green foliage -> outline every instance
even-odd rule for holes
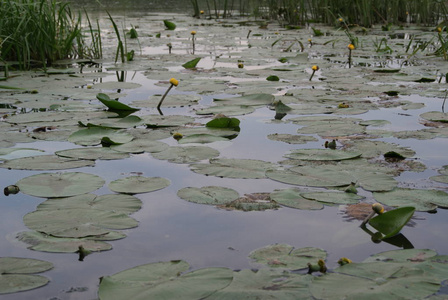
[[[2,2],[0,6],[0,14],[2,17],[0,20],[1,60],[6,61],[17,61],[20,69],[28,69],[37,63],[39,65],[48,66],[57,60],[69,58],[101,58],[101,44],[99,30],[94,30],[89,19],[88,22],[91,36],[92,44],[87,46],[81,31],[81,15],[76,16],[71,10],[68,4],[55,1],[55,0],[48,1],[44,0],[37,1],[31,0],[26,0],[14,1],[8,0]]]

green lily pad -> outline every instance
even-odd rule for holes
[[[166,28],[166,29],[171,30],[175,30],[176,26],[174,23],[167,20],[163,20],[164,24]]]
[[[429,179],[434,181],[442,183],[447,183],[448,185],[448,175],[439,175],[435,176],[431,176]]]
[[[178,197],[184,200],[195,203],[204,204],[215,205],[219,205],[226,204],[234,200],[238,199],[239,193],[232,189],[223,187],[215,186],[207,186],[199,188],[193,187],[188,187],[180,189],[177,193]]]
[[[45,151],[37,149],[29,148],[0,148],[0,160],[8,160],[18,158],[41,155],[43,153],[45,153]]]
[[[108,138],[108,139],[116,144],[123,144],[129,142],[133,139],[133,136],[126,132],[107,128],[95,127],[90,127],[88,128],[79,130],[75,132],[69,136],[68,141],[79,145],[88,146],[93,146],[101,144],[101,143],[104,138]]]
[[[62,157],[74,158],[78,159],[91,160],[98,160],[96,159],[105,160],[111,160],[128,158],[129,154],[121,152],[118,152],[110,148],[106,147],[87,147],[85,148],[79,148],[71,149],[56,151],[55,154]]]
[[[195,119],[189,116],[175,115],[166,116],[154,115],[147,115],[142,117],[143,120],[146,125],[151,128],[164,127],[170,127],[181,126],[185,125],[189,123],[193,123]]]
[[[292,208],[304,210],[319,210],[324,208],[323,204],[317,201],[311,200],[305,198],[301,196],[301,191],[297,189],[284,189],[282,190],[276,190],[270,194],[270,197],[279,204],[285,206]]]
[[[96,162],[89,160],[84,160],[60,157],[56,155],[42,155],[38,156],[34,156],[12,159],[0,164],[0,168],[5,168],[19,170],[58,170],[78,168],[89,166],[94,166]]]
[[[152,154],[154,158],[162,160],[167,160],[170,162],[183,164],[196,162],[215,157],[219,156],[219,151],[215,149],[209,147],[203,146],[186,146],[182,147],[170,147],[166,150],[162,152],[154,153]]]
[[[318,141],[318,139],[312,136],[302,135],[282,134],[271,134],[266,137],[271,140],[284,142],[290,144],[305,144],[305,143]]]
[[[108,95],[103,93],[99,93],[96,97],[101,102],[111,110],[120,111],[120,110],[125,111],[135,111],[140,110],[137,108],[133,108],[125,104],[120,102],[117,100],[112,100]]]
[[[138,222],[126,214],[105,210],[73,208],[75,209],[51,210],[37,210],[24,216],[24,223],[29,229],[45,233],[54,237],[75,238],[104,235],[114,230],[120,230],[133,228],[138,226]]]
[[[389,152],[395,152],[405,157],[411,157],[415,155],[415,151],[406,147],[401,146],[394,144],[381,141],[359,140],[353,140],[355,141],[342,142],[347,149],[353,150],[357,151],[362,152],[362,157],[367,158],[371,158],[383,155]]]
[[[389,206],[397,207],[404,206],[413,206],[418,211],[432,211],[436,209],[438,205],[444,207],[448,207],[448,193],[438,190],[425,190],[415,189],[397,188],[391,191],[380,193],[374,193],[373,196],[377,201]]]
[[[202,58],[198,57],[183,64],[182,67],[184,67],[186,69],[191,69],[195,68],[201,59]]]
[[[84,194],[70,197],[58,198],[52,198],[45,201],[38,205],[37,210],[48,210],[71,209],[75,208],[107,210],[127,214],[131,214],[137,211],[141,208],[142,204],[141,200],[131,195],[119,194],[107,194],[98,196],[94,194]]]
[[[158,141],[145,139],[141,138],[137,138],[127,143],[119,145],[112,145],[110,148],[115,151],[129,153],[140,153],[147,152],[152,153],[161,152],[169,148],[168,144]]]
[[[255,106],[264,105],[268,105],[272,103],[275,99],[274,95],[269,94],[265,94],[259,93],[261,94],[252,94],[229,98],[214,98],[214,101],[218,101],[226,104],[239,105]]]
[[[275,75],[270,75],[272,76],[269,76],[265,79],[268,81],[279,81],[280,79],[279,77]]]
[[[387,251],[371,255],[371,256],[367,258],[363,261],[364,263],[381,261],[382,262],[421,262],[428,259],[436,256],[437,252],[433,250],[427,249],[405,249],[401,250],[395,250]]]
[[[265,269],[255,270],[244,269],[239,271],[234,272],[234,278],[229,286],[216,292],[209,298],[215,300],[220,300],[231,299],[235,300],[248,299],[271,299],[294,300],[304,300],[311,299],[311,295],[309,291],[309,286],[312,282],[313,276],[285,272],[281,270]]]
[[[206,123],[206,127],[213,128],[239,128],[240,121],[237,118],[221,117],[220,118],[216,118]]]
[[[5,294],[19,292],[34,289],[45,285],[50,281],[46,278],[39,275],[31,275],[29,274],[43,272],[53,268],[53,264],[52,263],[40,260],[27,258],[9,257],[0,257],[0,294]]]
[[[335,191],[333,192],[315,192],[301,193],[300,195],[306,199],[313,200],[326,203],[335,204],[354,204],[360,202],[358,201],[364,198],[364,197],[356,195],[357,194],[352,193],[340,192]]]
[[[388,211],[373,218],[369,220],[369,224],[384,235],[383,239],[391,237],[399,233],[402,228],[406,225],[413,215],[415,211],[415,207],[401,207]]]
[[[338,187],[349,186],[353,182],[357,182],[357,184],[366,190],[371,191],[389,191],[395,188],[397,183],[392,176],[384,173],[372,171],[367,169],[354,169],[348,170],[346,165],[328,165],[324,166],[309,166],[295,167],[285,170],[269,170],[266,172],[266,176],[271,179],[285,183],[305,186],[320,187]]]
[[[187,263],[183,261],[171,261],[148,264],[139,266],[120,272],[110,276],[103,276],[100,284],[98,294],[100,300],[129,299],[137,300],[156,299],[204,299],[218,290],[222,289],[230,284],[233,278],[233,271],[226,268],[211,268],[201,269],[186,273],[189,267]]]
[[[184,137],[178,141],[179,144],[198,143],[203,144],[216,142],[223,141],[229,141],[229,139],[224,137],[208,134],[195,134]]]
[[[304,160],[318,160],[322,161],[331,160],[343,160],[356,158],[361,156],[362,154],[361,152],[355,151],[333,150],[331,149],[300,149],[296,150],[292,150],[291,153],[285,155],[285,157],[293,159]]]
[[[433,112],[427,112],[420,115],[420,117],[426,120],[436,122],[448,122],[448,113],[439,112],[435,111],[431,111]]]
[[[232,116],[249,114],[255,111],[255,109],[253,106],[241,105],[215,105],[217,106],[213,106],[196,110],[195,113],[198,115],[225,114],[224,115],[228,116]]]
[[[145,193],[154,191],[162,189],[170,185],[172,183],[168,179],[157,177],[132,176],[124,178],[113,181],[109,184],[109,189],[115,192],[127,194],[132,194]]]
[[[190,165],[191,170],[195,172],[200,174],[209,175],[228,178],[251,178],[249,179],[266,178],[265,173],[267,170],[276,168],[276,165],[272,163],[259,160],[245,159],[235,159],[217,158],[215,159],[210,159],[210,164],[194,164]]]
[[[300,248],[297,249],[291,245],[285,244],[274,244],[252,251],[248,256],[256,263],[265,265],[271,268],[281,268],[293,270],[307,268],[307,264],[311,263],[315,264],[319,259],[325,260],[327,255],[325,251],[321,249],[312,247]]]
[[[85,250],[92,251],[104,251],[112,249],[111,245],[105,242],[101,241],[91,240],[84,238],[68,238],[54,237],[40,232],[34,231],[26,231],[24,232],[20,232],[17,236],[18,240],[25,243],[29,245],[28,249],[45,252],[68,253],[76,253],[81,245]]]
[[[164,107],[175,107],[190,106],[198,103],[201,98],[196,95],[190,94],[168,94],[164,100],[161,106]],[[142,100],[136,100],[131,102],[130,104],[138,107],[145,108],[150,108],[157,107],[161,99],[162,95],[153,95],[148,98],[150,99]]]
[[[131,115],[121,118],[110,118],[106,120],[103,122],[87,123],[85,127],[91,127],[95,126],[107,128],[118,129],[123,129],[130,128],[142,125],[143,121],[140,117]]]
[[[20,191],[31,196],[47,198],[66,197],[84,194],[97,190],[104,185],[104,180],[100,177],[96,175],[78,172],[67,172],[65,173],[43,173],[29,176],[19,180],[16,184],[20,189]]]

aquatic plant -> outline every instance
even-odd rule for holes
[[[86,46],[84,38],[81,31],[81,15],[76,16],[72,12],[68,3],[63,3],[53,0],[49,1],[43,0],[38,1],[30,0],[12,1],[2,1],[0,8],[0,13],[2,17],[0,21],[0,37],[2,40],[2,50],[0,56],[3,61],[17,61],[18,65],[20,69],[28,69],[37,64],[45,67],[50,65],[57,60],[69,58],[77,58],[90,57],[89,52],[90,46]],[[93,52],[97,55],[101,54],[98,50]],[[96,43],[100,40],[96,39],[92,42]],[[90,27],[92,35],[94,30]],[[94,48],[98,49],[98,43]]]
[[[311,81],[315,73],[315,72],[319,70],[319,67],[317,65],[313,65],[311,69],[312,69],[312,73],[309,79],[309,81]]]
[[[173,86],[178,86],[179,82],[177,79],[173,78],[171,78],[169,82],[170,82],[171,85],[170,86],[164,94],[161,99],[157,106],[157,108],[159,111],[160,113],[160,107],[162,104],[162,103]]]

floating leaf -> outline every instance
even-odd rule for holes
[[[201,58],[198,57],[183,64],[182,67],[184,67],[186,69],[191,69],[195,68],[201,59]]]
[[[9,257],[0,257],[0,294],[12,293],[29,290],[46,285],[50,281],[46,278],[38,275],[28,275],[30,274],[43,272],[53,268],[53,264],[52,263],[40,260],[27,258]]]
[[[391,237],[399,233],[402,228],[406,225],[413,215],[415,211],[415,207],[401,207],[388,211],[375,217],[369,220],[369,224],[384,235],[383,239]]]
[[[249,178],[254,179],[261,178],[265,178],[265,174],[266,170],[275,168],[277,166],[272,163],[259,160],[243,159],[232,159],[218,158],[216,159],[211,159],[209,164],[194,164],[190,165],[191,170],[197,173],[207,175],[230,178]]]
[[[175,30],[176,26],[174,23],[167,20],[163,20],[164,24],[166,28],[166,29],[171,30]]]
[[[111,110],[120,111],[120,110],[125,111],[136,111],[140,109],[134,108],[122,103],[117,100],[112,100],[108,95],[103,93],[99,93],[96,97],[101,102]]]
[[[300,149],[296,150],[292,150],[291,153],[285,155],[285,157],[293,159],[304,160],[319,160],[323,161],[332,160],[343,160],[356,158],[361,156],[362,154],[361,152],[355,151],[333,150],[331,149]]]
[[[161,152],[169,148],[168,144],[158,141],[143,139],[144,138],[139,138],[131,141],[127,143],[119,145],[114,145],[109,148],[119,152],[132,153],[140,153],[147,152],[152,153]]]
[[[148,264],[139,266],[108,276],[103,276],[98,290],[99,299],[106,300],[114,300],[131,299],[135,300],[158,299],[203,299],[217,291],[229,285],[233,278],[233,274],[232,270],[225,268],[211,268],[201,269],[186,273],[189,267],[187,263],[183,261],[171,261]]]
[[[311,299],[311,295],[309,291],[309,284],[311,283],[313,276],[285,272],[281,270],[265,269],[255,270],[244,269],[239,271],[234,272],[234,278],[229,286],[213,294],[210,299],[216,300],[235,299],[233,300],[246,299],[277,299],[288,300]]]
[[[284,142],[290,144],[304,144],[308,142],[313,142],[318,141],[315,137],[311,136],[303,135],[280,134],[275,133],[277,134],[271,134],[266,137],[271,140]]]
[[[94,160],[98,159],[103,160],[111,160],[128,158],[130,156],[126,153],[118,152],[107,147],[88,147],[84,148],[79,148],[56,151],[55,154],[62,157],[74,158],[88,160]]]
[[[249,254],[249,258],[253,259],[256,263],[265,265],[271,268],[281,268],[294,270],[297,269],[303,269],[307,267],[307,263],[316,263],[320,259],[326,260],[325,259],[327,255],[325,251],[321,249],[312,247],[300,248],[296,249],[296,248],[287,244],[274,244],[253,251]]]
[[[45,151],[37,149],[29,148],[0,148],[0,160],[7,160],[32,156],[36,156],[45,153]]]
[[[140,117],[131,115],[132,116],[128,116],[121,118],[110,118],[102,122],[89,123],[85,126],[89,127],[96,126],[107,128],[119,129],[123,129],[130,128],[142,125],[143,121]]]
[[[269,76],[265,79],[268,81],[278,81],[280,80],[278,76],[274,75],[270,75],[272,76]]]
[[[164,116],[156,115],[147,115],[142,117],[146,125],[151,128],[163,127],[167,127],[182,126],[186,124],[194,122],[195,119],[189,116],[177,115]]]
[[[221,114],[228,116],[242,115],[249,114],[255,111],[255,109],[253,106],[243,105],[234,105],[228,104],[226,105],[218,105],[199,109],[194,112],[198,115]]]
[[[179,140],[179,144],[198,143],[203,144],[216,142],[223,141],[229,141],[229,139],[227,138],[209,134],[192,134]]]
[[[37,210],[24,216],[24,224],[29,228],[36,231],[45,233],[52,236],[58,237],[79,238],[93,236],[98,236],[106,234],[114,230],[119,230],[133,228],[138,226],[138,222],[126,214],[110,211],[94,209],[85,209],[73,208],[75,209],[51,210]]]
[[[109,185],[109,189],[118,193],[131,194],[145,193],[154,191],[165,188],[171,184],[171,182],[165,178],[157,177],[132,176],[131,176],[113,181]]]
[[[99,145],[104,138],[107,138],[111,141],[116,144],[123,144],[129,142],[133,139],[133,136],[128,133],[124,131],[120,131],[112,129],[97,127],[91,127],[79,130],[75,132],[69,136],[68,141],[76,144],[86,146],[90,146]]]
[[[239,128],[240,121],[236,118],[220,117],[221,118],[216,118],[206,123],[206,127],[215,128],[233,128],[231,129]]]
[[[84,194],[97,190],[104,185],[104,180],[100,177],[96,175],[78,172],[68,172],[64,173],[43,173],[29,176],[22,179],[15,184],[19,187],[21,192],[33,196],[47,198],[66,197]]]
[[[183,147],[170,147],[166,150],[162,152],[154,153],[152,154],[154,158],[163,160],[167,160],[174,163],[189,163],[196,162],[215,157],[219,156],[219,151],[215,149],[209,147],[203,146],[187,146]]]
[[[448,206],[448,193],[438,190],[425,190],[415,189],[397,188],[391,191],[380,193],[374,193],[373,196],[377,201],[389,206],[397,207],[404,206],[413,206],[418,211],[432,211],[436,209],[439,204],[443,207]]]
[[[272,104],[275,99],[274,95],[268,94],[258,93],[260,94],[251,94],[237,97],[227,98],[214,98],[214,101],[217,101],[230,104],[237,105],[250,105],[254,106],[263,105],[267,105]]]
[[[80,245],[85,249],[89,251],[104,251],[112,249],[111,245],[105,242],[101,241],[91,240],[84,238],[68,238],[54,237],[40,232],[34,231],[28,231],[24,232],[20,232],[17,236],[18,240],[25,243],[29,245],[28,249],[45,252],[75,253],[79,248]]]
[[[319,210],[324,208],[323,204],[317,201],[309,200],[301,196],[301,191],[297,189],[285,189],[281,190],[276,190],[270,194],[271,199],[272,199],[281,205],[293,208],[305,210]]]
[[[220,205],[225,204],[237,199],[239,197],[239,193],[232,189],[223,187],[215,186],[207,186],[199,188],[193,187],[188,187],[180,189],[177,193],[178,196],[184,200],[195,203],[203,204],[216,205]]]
[[[43,155],[39,156],[35,156],[12,159],[0,164],[0,168],[5,168],[19,170],[58,170],[78,168],[95,165],[95,161],[58,157],[60,156],[54,155]]]
[[[91,209],[107,210],[127,214],[133,213],[139,210],[142,204],[141,200],[131,195],[117,194],[107,194],[98,196],[94,194],[84,194],[70,197],[58,198],[52,198],[45,201],[38,205],[37,210],[49,210],[72,209],[74,208]]]
[[[319,201],[320,202],[328,203],[333,204],[351,204],[358,203],[358,201],[364,198],[353,193],[341,192],[333,191],[335,192],[315,192],[301,193],[300,195],[306,199]]]
[[[244,196],[225,204],[219,205],[217,207],[228,210],[254,211],[262,211],[270,209],[276,209],[280,206],[276,202],[271,199],[269,193],[254,193],[250,194],[245,194]]]

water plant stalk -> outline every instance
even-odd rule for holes
[[[312,73],[309,79],[309,81],[312,81],[312,79],[316,71],[320,69],[319,68],[317,65],[313,65],[312,68]]]
[[[161,114],[160,107],[162,104],[167,95],[172,88],[173,86],[177,86],[179,82],[179,81],[174,78],[171,78],[169,82],[170,82],[171,85],[169,87],[162,97],[160,101],[157,106],[157,108]]]

